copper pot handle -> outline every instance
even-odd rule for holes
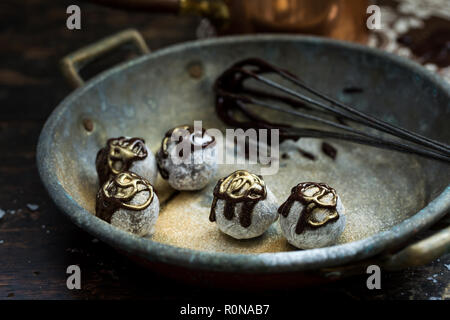
[[[179,14],[192,14],[207,17],[219,28],[225,27],[229,21],[230,17],[230,12],[225,0],[130,0],[126,1],[122,0],[88,0],[98,4],[121,9],[142,11],[143,10],[151,12],[161,12]]]
[[[173,13],[177,13],[180,11],[181,3],[187,0],[124,0],[88,0],[91,2],[110,7],[122,9],[133,10],[142,10],[160,12]]]
[[[128,29],[111,36],[109,36],[94,43],[80,49],[66,56],[61,60],[60,64],[62,72],[65,77],[72,86],[76,88],[83,85],[84,81],[78,71],[89,62],[97,57],[102,55],[125,43],[133,43],[143,55],[151,52],[141,34],[136,29]]]

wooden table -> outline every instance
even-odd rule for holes
[[[157,49],[177,42],[195,39],[195,29],[199,22],[197,18],[122,12],[80,2],[82,13],[82,31],[69,31],[66,27],[66,9],[73,1],[49,0],[7,0],[0,3],[0,106],[0,208],[4,214],[0,221],[0,299],[116,299],[131,298],[170,301],[186,297],[199,301],[208,301],[213,297],[244,297],[246,293],[201,288],[190,286],[164,278],[134,265],[105,244],[97,241],[74,225],[53,205],[40,181],[35,164],[35,152],[38,136],[45,120],[54,108],[71,90],[64,81],[58,69],[58,62],[61,57],[84,45],[123,29],[133,27],[142,32],[151,49]],[[326,286],[300,290],[253,293],[253,297],[266,301],[275,297],[354,299],[450,299],[450,254],[429,265],[396,273],[382,273],[382,289],[370,291],[366,287],[366,277],[357,277]],[[82,290],[68,290],[66,286],[66,267],[77,263],[82,269]]]

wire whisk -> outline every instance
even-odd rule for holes
[[[226,124],[243,129],[279,129],[280,140],[293,139],[297,140],[302,137],[327,138],[346,140],[351,142],[418,155],[450,163],[450,146],[373,117],[327,95],[306,84],[297,76],[286,70],[277,67],[259,58],[248,58],[236,63],[222,73],[216,80],[214,86],[214,91],[216,95],[216,111],[218,115]],[[258,112],[257,107],[262,107],[284,113],[299,118],[322,124],[336,130],[324,130],[273,122],[266,119]],[[301,90],[294,90],[263,75],[274,74]],[[266,86],[268,90],[251,87],[245,83],[251,79]],[[394,139],[375,133],[373,129],[392,135]],[[356,125],[351,126],[348,122]],[[290,108],[283,107],[284,104]]]

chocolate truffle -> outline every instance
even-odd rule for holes
[[[289,197],[279,208],[281,229],[288,242],[298,248],[305,249],[319,248],[335,244],[345,228],[345,210],[339,197],[334,189],[323,183],[305,182],[299,184],[293,188]]]
[[[214,137],[209,136],[204,129],[195,132],[193,126],[180,126],[172,129],[167,132],[162,142],[161,147],[156,156],[159,171],[161,175],[174,189],[181,190],[199,190],[205,187],[215,175],[217,170],[217,148]]]
[[[132,172],[123,172],[113,176],[99,189],[96,200],[96,216],[123,230],[140,236],[144,236],[153,234],[155,224],[159,214],[159,201],[149,181]]]
[[[151,183],[155,183],[158,171],[157,168],[156,160],[153,154],[147,147],[144,140],[140,138],[119,137],[117,138],[112,138],[108,140],[105,147],[99,150],[96,159],[96,167],[99,179],[100,187],[113,175],[116,175],[121,172],[128,171],[133,172],[146,179]]]
[[[227,177],[220,179],[217,184],[214,190],[214,199],[211,207],[210,220],[212,222],[216,221],[219,228],[222,232],[236,239],[247,239],[259,236],[265,232],[278,218],[277,210],[278,206],[276,197],[273,194],[266,186],[261,176],[256,175],[244,170],[238,170]]]

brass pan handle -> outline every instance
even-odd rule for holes
[[[417,242],[413,243],[394,253],[388,255],[384,254],[377,257],[373,257],[356,263],[340,266],[321,269],[321,274],[328,278],[339,278],[348,276],[365,274],[368,265],[376,265],[380,266],[382,270],[399,270],[411,267],[425,265],[437,259],[443,255],[450,252],[450,226],[445,228],[430,236]]]
[[[446,253],[450,253],[450,226],[449,226],[429,237],[412,244],[403,249],[398,252],[387,257],[383,264],[386,269],[393,270],[400,269],[428,264]]]
[[[64,57],[61,61],[61,69],[63,74],[72,86],[76,88],[83,85],[84,81],[78,71],[89,62],[97,57],[102,55],[125,43],[133,43],[139,49],[142,54],[148,54],[150,51],[141,34],[136,29],[128,29],[114,35],[107,37],[74,52]]]

